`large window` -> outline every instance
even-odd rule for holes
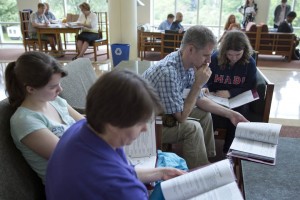
[[[5,0],[0,0],[0,43],[22,43],[22,38],[20,28],[18,9],[17,4],[17,0]],[[79,14],[80,12],[78,5],[82,3],[82,2],[86,2],[90,4],[92,11],[97,12],[107,12],[108,9],[107,0],[44,0],[40,1],[49,3],[50,7],[50,11],[59,19],[64,19],[68,13]],[[34,11],[37,9],[35,4],[31,9]],[[19,1],[25,1],[23,0],[18,0]],[[73,38],[74,41],[74,37],[69,37]]]
[[[21,35],[19,23],[19,18],[17,5],[16,0],[0,0],[0,43],[20,43],[21,41]]]
[[[291,10],[296,12],[297,13],[297,17],[296,18],[293,22],[294,29],[294,33],[298,36],[300,36],[300,0],[288,0],[287,3],[287,4],[291,6]],[[268,17],[268,21],[267,22],[269,27],[273,27],[274,21],[274,11],[276,7],[276,6],[281,4],[281,0],[270,0],[270,8]]]
[[[50,9],[54,14],[57,18],[61,18],[61,19],[66,17],[67,13],[78,14],[80,14],[80,10],[78,6],[83,2],[88,2],[91,8],[91,11],[96,12],[107,12],[108,9],[107,0],[45,0],[42,2],[48,2],[50,6]],[[63,1],[63,5],[62,3]]]
[[[237,11],[239,7],[244,4],[245,0],[173,0],[167,1],[157,0],[153,0],[154,7],[153,12],[154,20],[154,26],[158,26],[161,21],[165,20],[168,13],[175,13],[179,11],[183,13],[183,20],[182,24],[187,28],[195,24],[204,25],[211,28],[215,35],[219,37],[223,34],[223,30],[227,19],[230,14],[234,14],[239,22],[242,23],[243,15]],[[288,0],[288,4],[292,5],[292,9],[298,14],[298,16],[293,23],[296,35],[300,36],[300,0]],[[273,27],[273,15],[275,7],[280,4],[281,0],[270,0],[269,16],[268,17],[267,23],[269,27]],[[264,12],[264,8],[259,8],[258,12]]]
[[[221,35],[223,32],[223,27],[226,21],[227,17],[231,14],[235,14],[238,20],[242,20],[242,14],[238,13],[237,9],[241,4],[241,0],[233,0],[229,1],[219,0],[175,0],[169,1],[153,0],[154,4],[154,25],[157,26],[161,21],[165,19],[168,13],[183,12],[183,21],[182,23],[186,29],[191,26],[196,24],[203,25],[210,27],[213,31],[215,35]]]

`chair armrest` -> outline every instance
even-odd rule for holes
[[[269,117],[271,106],[272,98],[274,90],[274,83],[272,83],[257,67],[257,83],[256,88],[259,95],[260,99],[250,103],[250,111],[254,114],[249,116],[251,122],[252,121],[267,122],[269,121]]]

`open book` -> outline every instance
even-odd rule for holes
[[[207,97],[208,98],[217,103],[224,106],[232,109],[243,105],[253,101],[259,99],[259,96],[256,90],[248,90],[234,97],[229,99],[212,95],[206,95]]]
[[[161,117],[156,117],[156,120],[153,120],[147,124],[147,132],[144,132],[140,134],[140,136],[129,145],[124,147],[125,153],[130,162],[136,167],[140,167],[155,168],[156,164],[157,156],[156,137],[155,128],[155,123],[158,124],[162,124]]]
[[[227,155],[253,161],[267,164],[271,165],[275,165],[276,159],[277,146],[278,142],[279,134],[281,128],[281,124],[277,124],[258,122],[240,122],[236,128],[235,137]]]
[[[161,188],[163,195],[166,200],[175,200],[190,199],[197,200],[195,199],[225,200],[242,200],[243,198],[235,180],[236,180],[229,160],[226,159],[221,161],[217,162],[190,172],[186,174],[170,179],[161,183]]]

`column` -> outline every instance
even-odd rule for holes
[[[117,43],[121,43],[130,44],[130,51],[129,60],[137,60],[137,4],[136,0],[109,0],[108,3],[109,25],[109,36],[110,44]]]

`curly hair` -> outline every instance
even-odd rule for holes
[[[224,66],[229,63],[229,60],[226,55],[227,51],[231,50],[235,51],[239,51],[243,50],[244,51],[242,56],[238,63],[243,64],[249,63],[249,60],[253,52],[253,50],[251,46],[248,38],[244,32],[237,30],[230,30],[232,31],[227,31],[219,47],[219,49],[218,62],[220,66]]]

